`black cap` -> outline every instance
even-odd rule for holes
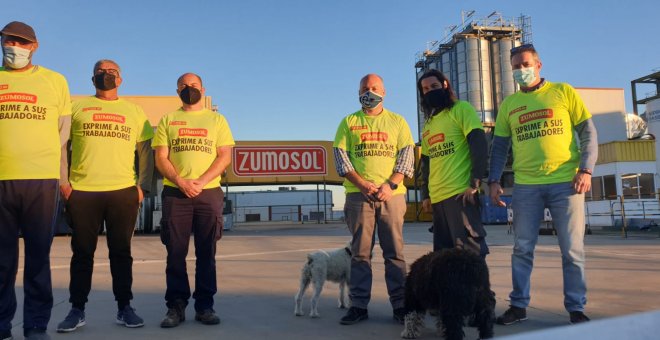
[[[0,35],[16,36],[27,40],[33,42],[38,42],[34,31],[32,27],[22,22],[14,21],[9,23],[0,31]]]

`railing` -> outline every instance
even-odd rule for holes
[[[636,218],[640,218],[644,220],[655,218],[660,218],[660,206],[658,201],[646,201],[636,200],[632,202],[628,202],[628,207],[626,207],[625,197],[621,195],[617,196],[618,201],[610,201],[610,214],[613,226],[615,225],[616,217],[619,216],[622,221],[622,237],[627,238],[628,230],[627,219]],[[634,205],[639,206],[641,203],[641,209],[637,208],[631,208],[630,205]]]

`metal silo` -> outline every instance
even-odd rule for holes
[[[415,67],[426,70],[433,68],[440,70],[447,76],[455,91],[458,99],[470,102],[475,108],[484,126],[494,126],[497,109],[505,97],[516,92],[518,88],[514,81],[510,64],[510,48],[520,45],[520,39],[529,38],[526,42],[531,42],[531,30],[529,17],[521,16],[518,21],[503,18],[498,12],[494,12],[485,18],[450,26],[443,39],[432,43],[433,49],[425,51],[423,62],[417,62]]]
[[[493,40],[491,44],[494,87],[493,85],[494,92],[495,106],[499,107],[504,98],[516,92],[517,88],[513,76],[510,61],[510,49],[521,44],[520,42],[510,37],[502,37],[499,39]]]

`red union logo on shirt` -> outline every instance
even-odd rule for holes
[[[519,124],[523,124],[527,122],[540,119],[551,118],[553,117],[553,110],[551,109],[541,109],[524,114],[519,117]]]
[[[32,94],[22,93],[7,93],[3,94],[0,94],[0,102],[20,102],[31,103],[33,104],[37,102],[37,96]]]
[[[208,131],[207,129],[199,128],[180,128],[178,131],[180,137],[184,136],[203,137],[207,137]]]
[[[183,126],[187,125],[187,122],[185,121],[172,121],[168,124],[171,126],[176,126],[178,125]]]
[[[368,126],[366,125],[359,125],[357,126],[351,126],[350,129],[351,131],[360,130],[364,130],[368,129]]]
[[[100,107],[87,107],[82,109],[83,112],[90,111],[99,111],[103,109]]]
[[[5,90],[9,88],[9,85],[7,84],[0,84],[0,90]]]
[[[445,140],[445,136],[444,133],[440,133],[432,136],[428,139],[428,143],[430,147],[431,146],[437,143],[446,141]]]
[[[387,141],[388,137],[388,134],[384,132],[365,132],[360,135],[360,138],[362,142],[371,141]]]
[[[279,176],[323,175],[327,175],[326,160],[326,150],[321,146],[235,146],[233,149],[233,159],[232,161],[234,174],[239,177],[253,177],[281,175]]]
[[[105,113],[95,113],[97,114],[93,114],[93,121],[97,122],[98,121],[102,121],[115,122],[123,124],[125,123],[125,117],[117,114]]]

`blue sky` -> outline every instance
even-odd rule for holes
[[[175,79],[184,72],[197,72],[203,77],[207,91],[229,122],[237,140],[332,140],[340,118],[358,109],[357,92],[359,80],[364,74],[374,72],[383,76],[388,93],[385,102],[387,108],[406,116],[416,137],[415,54],[424,49],[428,41],[441,39],[447,26],[461,22],[461,10],[476,10],[478,18],[497,10],[505,17],[531,15],[534,41],[544,64],[542,75],[551,80],[568,82],[577,87],[610,87],[625,88],[628,112],[633,112],[630,100],[630,81],[660,68],[660,40],[657,35],[660,6],[658,1],[621,1],[609,0],[521,2],[517,1],[399,1],[333,0],[154,1],[22,0],[3,3],[0,18],[2,25],[13,20],[25,21],[35,28],[41,46],[33,61],[66,75],[73,94],[92,94],[91,72],[94,61],[104,58],[114,59],[122,66],[124,80],[120,95],[175,95]]]

